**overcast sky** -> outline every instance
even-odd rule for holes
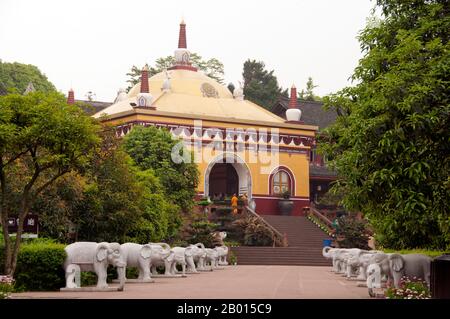
[[[225,83],[241,81],[243,62],[249,58],[264,61],[268,70],[273,70],[283,88],[289,87],[294,83],[300,90],[305,87],[309,75],[317,86],[315,94],[324,95],[338,90],[349,84],[348,79],[362,55],[356,37],[365,24],[375,1],[367,0],[270,0],[222,0],[162,0],[158,1],[142,0],[38,0],[0,0],[0,58],[5,62],[18,62],[37,65],[60,91],[65,93],[72,85],[77,99],[83,99],[88,90],[95,92],[97,101],[113,101],[118,88],[127,86],[126,75],[132,65],[143,66],[146,62],[152,65],[157,58],[173,54],[178,44],[179,24],[183,16],[187,25],[187,48],[205,58],[217,57],[225,66]]]

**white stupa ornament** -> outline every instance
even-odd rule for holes
[[[162,86],[162,91],[167,93],[171,91],[170,75],[169,74],[167,70],[167,69],[164,70],[165,74],[165,79]]]
[[[301,116],[301,111],[297,106],[297,90],[294,84],[291,88],[289,107],[286,111],[286,118],[287,122],[300,122]]]
[[[124,88],[120,88],[117,93],[117,95],[114,101],[114,104],[127,99],[127,94],[125,89]]]
[[[148,65],[146,64],[142,70],[141,83],[140,92],[137,96],[136,98],[138,107],[151,107],[153,101],[153,97],[150,93],[149,91],[148,72]]]
[[[244,99],[244,95],[243,86],[241,82],[239,80],[239,88],[235,88],[233,95],[236,100],[243,101]]]

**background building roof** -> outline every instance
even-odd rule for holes
[[[301,120],[307,125],[314,125],[319,127],[319,130],[322,130],[328,126],[334,123],[337,117],[337,113],[334,109],[326,110],[323,109],[323,103],[316,101],[309,101],[297,99],[298,106],[302,112]],[[285,118],[285,112],[289,107],[289,97],[281,96],[277,103],[272,107],[272,112],[277,115],[281,117]]]

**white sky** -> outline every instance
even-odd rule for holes
[[[356,36],[364,26],[375,1],[367,0],[280,0],[274,1],[258,0],[184,0],[111,0],[107,1],[93,0],[0,0],[0,58],[5,62],[18,62],[36,65],[56,85],[57,89],[65,93],[72,85],[77,99],[83,99],[88,91],[96,92],[96,100],[111,101],[115,98],[118,87],[127,87],[126,74],[133,64],[141,67],[147,62],[152,65],[158,57],[171,55],[178,45],[179,22],[183,16],[187,25],[187,42],[189,51],[198,53],[205,58],[216,57],[225,65],[225,82],[237,83],[242,77],[243,62],[249,58],[264,61],[268,70],[274,70],[280,84],[286,89],[294,83],[300,90],[305,87],[308,76],[312,77],[317,86],[315,94],[324,95],[338,90],[349,84],[348,79],[362,56]]]

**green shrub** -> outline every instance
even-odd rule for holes
[[[236,220],[233,224],[239,231],[239,232],[243,237],[243,241],[244,245],[249,246],[271,246],[274,242],[274,235],[271,229],[270,229],[256,217],[252,217],[247,217]]]
[[[343,240],[338,238],[338,243],[339,247],[344,248],[352,248],[369,249],[368,245],[369,235],[368,237],[367,221],[363,220],[359,220],[351,216],[343,216],[338,219],[338,234],[344,236]]]
[[[15,289],[18,291],[39,291],[58,290],[65,285],[65,273],[63,268],[63,264],[66,257],[65,244],[49,243],[28,243],[21,246],[18,258],[15,274]]]
[[[449,252],[436,250],[415,249],[406,249],[400,250],[390,249],[386,249],[382,247],[377,247],[377,249],[379,249],[387,253],[409,254],[421,254],[434,258],[445,254],[449,254]]]

